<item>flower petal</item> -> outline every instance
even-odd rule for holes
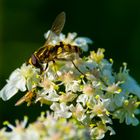
[[[86,37],[79,37],[75,39],[75,42],[77,45],[78,46],[84,51],[88,51],[88,44],[87,46],[88,42],[90,45],[92,42],[92,40]]]
[[[4,101],[8,100],[18,92],[18,88],[14,87],[13,84],[9,83],[7,83],[7,86],[6,84],[0,92],[0,96]]]

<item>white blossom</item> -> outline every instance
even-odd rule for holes
[[[72,114],[70,111],[70,107],[68,106],[64,103],[58,104],[60,103],[53,103],[50,107],[54,112],[55,116],[58,117],[70,118]]]
[[[47,109],[54,114],[46,115],[42,115],[33,123],[26,127],[26,121],[16,123],[16,127],[7,122],[7,126],[12,130],[9,132],[4,129],[0,130],[0,139],[5,140],[25,140],[23,139],[31,140],[45,140],[78,139],[82,140],[103,139],[108,131],[110,135],[116,134],[113,128],[113,120],[118,119],[120,123],[123,123],[135,126],[139,124],[137,116],[140,112],[139,106],[140,104],[140,86],[129,73],[125,62],[118,73],[113,70],[113,59],[107,60],[104,55],[105,49],[100,48],[96,51],[91,51],[89,56],[81,57],[76,50],[79,47],[78,51],[88,51],[88,44],[93,42],[89,38],[83,37],[77,37],[77,33],[68,33],[68,35],[61,34],[57,36],[50,30],[45,36],[48,41],[48,45],[52,46],[50,53],[52,56],[48,62],[45,60],[42,65],[48,67],[43,71],[30,64],[24,64],[19,68],[12,72],[6,84],[0,92],[0,97],[4,100],[8,100],[20,91],[25,93],[22,99],[30,104],[39,102],[42,105],[47,105]],[[67,46],[76,47],[71,53],[69,49],[60,48]],[[60,45],[63,44],[59,49],[63,51],[59,55],[56,48],[55,50],[56,45]],[[50,35],[53,37],[50,39]]]

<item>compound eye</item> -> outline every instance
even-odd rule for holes
[[[32,54],[31,59],[32,66],[33,64],[35,67],[40,68],[40,64],[39,64],[38,60],[34,54]]]
[[[31,59],[32,64],[35,65],[37,64],[37,59],[34,54],[32,54]]]

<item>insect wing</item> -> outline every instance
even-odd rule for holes
[[[66,17],[65,12],[61,12],[56,18],[53,23],[51,28],[49,32],[47,40],[45,44],[47,44],[51,41],[58,37],[62,30],[64,26]]]
[[[59,35],[61,32],[64,26],[66,17],[65,14],[65,12],[61,12],[56,18],[53,23],[51,29],[51,31],[57,35]]]

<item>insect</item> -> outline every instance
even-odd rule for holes
[[[30,106],[31,102],[32,104],[32,99],[33,101],[36,97],[36,94],[32,91],[28,91],[27,93],[16,102],[15,106],[18,106],[25,102],[27,102],[27,106]]]
[[[46,70],[48,66],[48,63],[51,61],[55,63],[55,60],[68,60],[68,59],[60,57],[61,56],[65,56],[62,54],[68,54],[75,53],[79,54],[80,53],[80,49],[76,46],[69,44],[64,44],[64,43],[60,41],[58,45],[53,45],[49,43],[51,42],[57,38],[60,34],[64,26],[66,18],[66,16],[65,12],[61,12],[56,18],[53,23],[51,28],[47,39],[44,45],[32,54],[29,60],[28,59],[28,63],[38,68],[42,71]],[[44,64],[46,64],[45,68],[44,65]]]
[[[65,58],[61,57],[65,55],[62,54],[70,54],[74,53],[78,54],[80,53],[80,49],[76,46],[69,44],[64,44],[64,43],[60,41],[58,45],[54,45],[50,44],[50,42],[56,39],[60,34],[64,26],[66,18],[65,12],[61,12],[56,18],[53,23],[52,26],[48,35],[48,37],[44,45],[32,54],[27,63],[28,64],[30,64],[37,68],[40,68],[41,72],[45,71],[47,69],[48,65],[48,63],[52,61],[53,62],[55,63],[55,60],[63,60],[67,61],[68,59],[64,57]],[[36,93],[31,91],[29,91],[20,99],[19,99],[15,105],[17,106],[25,102],[27,102],[27,105],[30,105],[32,101],[32,99],[36,97]],[[73,64],[74,66],[78,71],[84,75],[78,68],[72,60],[70,60]],[[44,68],[44,64],[46,64],[45,66]]]

